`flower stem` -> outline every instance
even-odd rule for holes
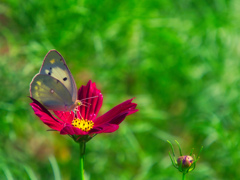
[[[85,152],[86,142],[85,141],[81,141],[79,142],[80,148],[80,180],[84,180],[84,158]]]
[[[182,173],[183,175],[182,176],[182,180],[185,180],[185,177],[186,173]]]

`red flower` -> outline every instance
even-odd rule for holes
[[[47,125],[51,128],[55,130],[60,131],[60,134],[77,135],[87,135],[103,133],[110,133],[115,131],[119,128],[119,124],[125,119],[125,117],[138,111],[136,108],[137,104],[132,102],[133,99],[130,99],[116,106],[106,113],[99,117],[97,115],[102,105],[103,97],[100,90],[97,89],[95,83],[92,83],[90,79],[87,85],[80,88],[78,92],[78,99],[83,101],[86,106],[82,105],[77,108],[78,109],[76,113],[72,112],[57,111],[53,111],[55,115],[51,114],[43,105],[36,100],[32,98],[30,98],[34,101],[30,104],[33,109],[35,114]]]

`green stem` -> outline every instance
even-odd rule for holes
[[[80,149],[80,180],[84,180],[84,158],[85,152],[86,142],[85,141],[81,141],[80,143],[79,141]]]
[[[182,180],[185,180],[185,177],[186,173],[183,173]]]

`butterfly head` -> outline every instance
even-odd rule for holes
[[[79,106],[83,105],[82,101],[78,100],[76,100],[72,107],[74,107],[74,110],[77,110]]]

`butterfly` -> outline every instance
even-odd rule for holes
[[[76,109],[76,107],[82,104],[80,100],[77,100],[77,87],[72,75],[66,64],[64,59],[58,51],[54,50],[50,50],[45,57],[42,65],[40,69],[39,73],[34,76],[30,84],[30,96],[38,101],[48,109],[48,110],[52,110],[69,112]]]

